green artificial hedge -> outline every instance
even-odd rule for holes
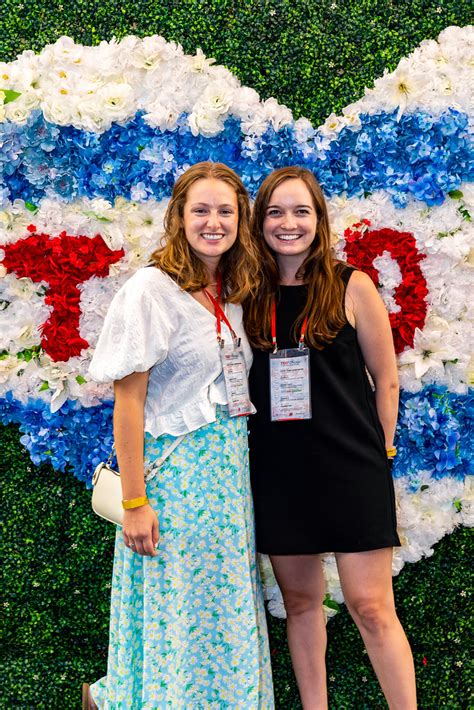
[[[272,96],[292,109],[296,118],[304,115],[318,125],[332,112],[337,112],[360,96],[386,68],[393,70],[399,61],[425,39],[434,38],[449,25],[467,25],[473,20],[470,0],[169,0],[165,2],[146,0],[3,0],[0,4],[0,60],[9,61],[26,48],[36,50],[66,34],[84,44],[98,44],[101,40],[133,34],[141,36],[157,33],[171,41],[179,42],[187,53],[195,53],[197,46],[232,71],[243,83],[256,89],[263,99]]]
[[[71,475],[54,472],[49,466],[33,467],[27,453],[18,443],[19,433],[15,426],[4,428],[0,453],[0,504],[4,519],[0,525],[1,579],[3,594],[0,669],[2,680],[0,708],[72,710],[80,706],[80,686],[83,680],[92,681],[104,674],[106,666],[110,582],[113,553],[113,526],[97,518],[90,510],[90,492]],[[412,645],[418,678],[420,709],[469,708],[468,668],[469,664],[469,589],[473,587],[468,564],[473,552],[472,538],[466,528],[459,529],[439,543],[433,558],[406,567],[395,581],[397,608]],[[360,710],[386,707],[358,633],[344,607],[329,623],[328,672],[331,708]],[[285,637],[285,622],[269,617],[275,688],[279,709],[290,710],[300,708]]]
[[[306,116],[316,124],[361,96],[386,67],[390,70],[424,39],[434,38],[450,24],[465,25],[473,20],[469,0],[205,0],[154,2],[147,0],[96,1],[88,0],[2,0],[0,7],[0,60],[9,61],[26,48],[37,51],[63,34],[87,45],[129,34],[143,35],[156,33],[182,44],[186,52],[193,54],[198,47],[224,65],[265,98],[273,96],[290,107],[296,117]],[[90,493],[69,473],[57,473],[47,466],[35,467],[19,443],[20,434],[14,426],[3,429],[0,445],[0,501],[3,514],[0,543],[2,596],[0,708],[70,710],[80,707],[80,682],[97,678],[106,670],[108,607],[113,549],[111,527],[90,513]],[[395,582],[398,608],[414,652],[418,678],[420,709],[469,708],[468,668],[468,625],[469,555],[472,545],[468,530],[460,529],[439,543],[432,559],[406,566]],[[386,707],[355,628],[344,608],[329,624],[328,672],[331,708],[364,710]],[[288,710],[300,707],[285,639],[284,622],[269,619],[278,707]]]

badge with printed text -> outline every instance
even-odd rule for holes
[[[205,288],[204,292],[214,307],[216,320],[216,331],[219,347],[228,403],[229,416],[245,416],[251,414],[255,411],[250,399],[246,365],[240,339],[235,332],[219,302],[222,291],[222,282],[220,274],[217,274],[217,293],[215,297]],[[222,336],[222,321],[226,324],[232,338],[231,343],[227,345]]]
[[[253,410],[250,398],[245,360],[241,347],[237,342],[227,345],[221,340],[221,359],[227,395],[229,412],[229,416],[242,416],[251,414]]]
[[[278,350],[269,355],[270,381],[271,421],[277,421],[307,419],[311,419],[310,376],[310,367],[309,348],[302,347],[289,349]]]

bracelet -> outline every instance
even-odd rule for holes
[[[386,449],[386,453],[388,458],[392,458],[396,456],[397,450],[395,446],[393,446]]]
[[[132,509],[144,506],[144,505],[148,504],[148,500],[147,496],[143,496],[135,498],[126,500],[122,500],[122,506],[124,510]]]

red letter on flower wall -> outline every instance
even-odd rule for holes
[[[427,310],[426,298],[428,294],[427,284],[419,265],[426,255],[418,250],[413,234],[388,228],[369,230],[370,222],[366,219],[346,230],[344,234],[346,238],[345,252],[349,263],[359,268],[370,276],[377,287],[379,286],[379,275],[373,263],[375,258],[387,251],[398,264],[403,281],[395,288],[394,299],[401,309],[397,312],[389,314],[396,352],[400,353],[407,347],[413,348],[415,330],[424,326]]]
[[[2,247],[5,252],[3,263],[8,272],[14,272],[18,278],[28,277],[35,282],[46,282],[48,287],[44,302],[53,307],[50,317],[43,325],[41,344],[44,350],[55,361],[67,361],[70,357],[78,355],[90,344],[79,335],[80,293],[78,285],[88,280],[93,276],[108,277],[110,265],[120,260],[124,255],[123,249],[111,251],[100,235],[90,238],[84,236],[72,237],[64,232],[53,238],[46,234],[35,234],[36,228],[31,224],[28,229],[32,234],[27,238]]]

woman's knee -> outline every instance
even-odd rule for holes
[[[347,602],[350,613],[357,625],[369,633],[376,635],[382,635],[396,620],[396,614],[392,603],[382,599],[366,598],[361,598]]]
[[[288,617],[293,616],[297,616],[311,612],[322,612],[323,597],[319,594],[307,592],[300,590],[284,590],[283,595],[285,609]]]

